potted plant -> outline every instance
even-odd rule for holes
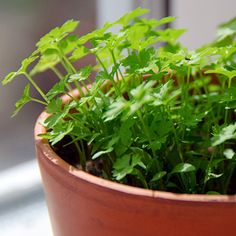
[[[36,44],[37,48],[29,57],[22,61],[20,69],[7,75],[3,81],[4,86],[20,75],[24,75],[28,81],[21,98],[16,104],[15,115],[26,102],[34,101],[45,105],[45,111],[40,116],[35,127],[36,151],[40,167],[53,228],[55,235],[71,236],[76,235],[220,235],[232,235],[236,227],[234,220],[236,215],[235,155],[236,125],[235,119],[236,101],[236,66],[235,19],[220,25],[216,40],[194,51],[190,51],[176,41],[186,30],[158,27],[176,20],[173,16],[158,20],[141,18],[149,10],[138,8],[129,12],[113,23],[107,23],[101,28],[80,37],[71,34],[78,25],[77,21],[71,20],[49,32]],[[36,74],[51,69],[58,77],[58,82],[47,92],[42,91],[33,78]],[[87,55],[93,55],[97,62],[82,68],[76,68],[76,62]],[[38,91],[40,98],[34,98],[29,94],[32,87]],[[115,26],[120,28],[116,34],[108,30]]]

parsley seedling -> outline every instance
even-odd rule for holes
[[[151,189],[184,193],[235,194],[236,132],[236,85],[235,81],[236,73],[236,22],[235,18],[219,26],[218,35],[216,40],[193,51],[188,50],[177,41],[186,30],[160,27],[175,20],[174,16],[158,20],[154,19],[149,20],[142,17],[149,10],[139,8],[129,12],[113,23],[107,23],[101,28],[80,37],[72,34],[78,25],[77,21],[71,20],[52,30],[38,41],[36,50],[27,58],[22,61],[20,69],[7,75],[2,83],[7,84],[20,75],[24,75],[28,82],[20,99],[16,104],[15,116],[26,103],[33,101],[43,104],[50,115],[44,122],[47,132],[41,136],[48,139],[54,149],[59,143],[61,147],[76,149],[77,155],[73,157],[84,171],[88,169],[87,163],[99,164],[99,176],[126,184]],[[58,82],[47,92],[41,90],[34,76],[47,70],[53,71],[58,78]],[[77,69],[76,62],[90,54],[98,61]],[[71,102],[63,105],[60,97],[65,94],[71,96]],[[40,99],[33,98],[30,92],[34,87],[40,95]],[[81,97],[75,97],[71,91],[75,87],[79,92]],[[116,34],[110,30],[113,26],[120,28]],[[95,81],[91,83],[92,74],[95,74]],[[162,46],[156,47],[156,43]]]

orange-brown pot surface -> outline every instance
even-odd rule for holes
[[[44,128],[40,123],[48,114],[42,113],[36,125],[35,130],[36,151],[41,173],[53,230],[55,236],[167,236],[171,235],[190,236],[194,235],[199,236],[209,235],[220,236],[224,236],[236,235],[236,196],[214,196],[198,195],[178,194],[148,190],[127,186],[109,181],[96,177],[75,168],[64,161],[53,151],[47,141],[38,137],[38,134],[46,132]]]

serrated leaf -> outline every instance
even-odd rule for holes
[[[73,32],[77,27],[79,23],[79,21],[76,21],[71,19],[71,20],[66,21],[60,28],[60,32],[61,34],[65,34]]]
[[[68,82],[71,82],[69,83],[76,81],[83,81],[88,79],[92,71],[92,66],[89,65],[85,67],[80,69],[76,74],[73,74],[69,76]]]
[[[113,120],[125,111],[127,106],[127,101],[123,98],[118,98],[116,101],[112,102],[107,111],[105,112],[103,117],[105,122]]]
[[[164,24],[167,24],[172,22],[176,20],[176,17],[170,16],[166,17],[161,18],[163,19],[158,20],[158,25],[157,26]]]
[[[61,80],[54,85],[48,92],[46,95],[49,100],[51,100],[55,97],[57,96],[65,93],[66,81],[67,80],[63,79]]]
[[[63,120],[64,114],[62,113],[55,113],[57,114],[53,114],[48,117],[44,122],[44,125],[49,129],[51,129],[57,125],[61,120],[62,118]]]
[[[53,67],[58,64],[61,59],[60,58],[59,53],[57,49],[50,48],[46,50],[45,50],[37,64],[34,67],[31,71],[30,74],[32,76],[38,73],[40,73],[52,68]]]
[[[166,42],[172,44],[176,44],[177,39],[184,33],[186,32],[186,29],[173,29],[169,28],[165,30],[161,30],[157,31],[158,37],[159,37],[159,41],[164,42]]]
[[[166,84],[161,85],[158,92],[154,94],[155,98],[152,104],[155,106],[166,105],[166,104],[169,100],[170,96],[170,92],[173,86],[173,80],[170,80],[165,83]]]
[[[144,38],[145,34],[148,30],[148,26],[144,25],[134,25],[129,28],[128,29],[126,33],[126,37],[130,44],[130,46],[129,47],[138,50],[136,51],[141,51],[141,50],[146,48],[144,44],[150,45],[146,42],[150,40],[150,38],[146,39]]]
[[[142,156],[136,153],[137,154],[133,154],[131,160],[131,165],[134,167],[138,165],[139,166],[143,168],[144,169],[146,169],[146,167],[142,161]]]
[[[124,26],[127,26],[129,22],[137,17],[145,14],[149,12],[149,10],[148,9],[144,9],[139,7],[132,11],[127,13],[120,18],[116,21],[116,24],[120,24]]]
[[[74,62],[89,54],[89,49],[85,48],[87,47],[81,46],[77,46],[77,47],[73,52],[69,59],[70,60],[73,62]]]
[[[74,126],[73,122],[71,121],[68,121],[61,123],[59,127],[60,128],[54,129],[53,128],[52,132],[50,132],[51,138],[49,138],[52,145],[54,145],[60,141],[68,134],[73,130]]]
[[[126,175],[130,174],[137,175],[137,169],[133,169],[137,166],[140,166],[141,168],[146,169],[146,167],[143,163],[141,159],[143,157],[136,153],[135,154],[127,155],[129,154],[124,155],[116,160],[113,166],[114,170],[113,171],[113,176],[117,179],[115,180],[120,180],[124,178]],[[139,177],[143,179],[143,177],[139,175],[142,173],[138,173]]]
[[[29,65],[35,61],[38,57],[39,56],[36,56],[32,54],[32,55],[27,58],[25,58],[21,63],[21,67],[17,70],[19,71],[9,73],[2,81],[2,84],[5,85],[9,83],[19,75],[20,75],[25,73]]]
[[[55,111],[44,121],[44,125],[51,129],[52,128],[55,126],[67,116],[71,109],[71,105],[70,104],[66,104],[62,107],[60,107],[61,101],[60,103],[60,98],[58,98],[55,103],[51,102],[47,108],[47,111]],[[54,105],[55,105],[55,107],[51,107]]]
[[[78,36],[76,35],[70,35],[60,41],[58,44],[59,48],[63,51],[64,54],[67,54],[71,52],[77,48],[78,44]]]
[[[54,113],[58,113],[62,112],[62,102],[61,98],[58,98],[51,100],[49,104],[48,104],[46,108],[47,112],[52,114]]]
[[[108,22],[104,24],[104,26],[89,33],[80,37],[78,42],[80,45],[84,44],[90,40],[96,38],[98,38],[104,36],[105,32],[110,28],[115,25],[115,22],[113,23]]]
[[[49,48],[55,48],[60,41],[64,38],[70,33],[73,32],[78,25],[79,23],[78,21],[70,20],[69,20],[66,22],[61,26],[53,29],[48,33],[42,37],[36,45],[41,52],[42,50],[42,52]]]
[[[23,93],[21,97],[16,103],[15,105],[16,109],[13,114],[12,117],[14,117],[21,109],[24,105],[32,100],[32,99],[30,95],[30,86],[28,83],[24,89]]]
[[[113,176],[117,179],[115,180],[120,180],[122,179],[128,174],[132,173],[133,169],[133,166],[129,163],[131,163],[131,157],[129,155],[125,155],[118,159],[117,159],[113,165],[114,170],[113,171]]]

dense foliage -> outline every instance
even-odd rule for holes
[[[80,37],[71,34],[78,25],[77,21],[71,20],[49,32],[36,44],[37,48],[30,56],[23,61],[19,70],[4,77],[3,84],[7,84],[20,75],[24,75],[29,81],[20,100],[16,104],[15,115],[28,101],[35,101],[44,104],[51,116],[43,122],[49,132],[41,136],[48,138],[52,146],[69,136],[71,141],[64,145],[76,147],[80,164],[85,171],[87,160],[98,160],[102,169],[100,175],[104,178],[144,188],[176,192],[217,194],[236,193],[236,185],[232,184],[235,174],[236,157],[235,153],[236,127],[236,85],[235,81],[236,73],[236,18],[219,26],[217,40],[194,51],[190,51],[178,43],[178,38],[186,31],[182,29],[163,28],[162,26],[174,21],[175,17],[167,17],[159,20],[140,18],[149,10],[139,8],[126,14],[115,22],[106,24],[101,28]],[[47,93],[41,90],[34,79],[35,75],[50,69],[58,76],[58,82]],[[88,55],[95,55],[97,63],[77,69],[74,63]],[[71,102],[63,105],[60,97],[65,94],[71,96]],[[30,94],[31,87],[38,91],[42,99],[33,98]],[[80,98],[74,96],[70,91],[75,87],[80,91]],[[109,29],[115,26],[120,29],[115,34]],[[94,84],[90,80],[96,71]]]

